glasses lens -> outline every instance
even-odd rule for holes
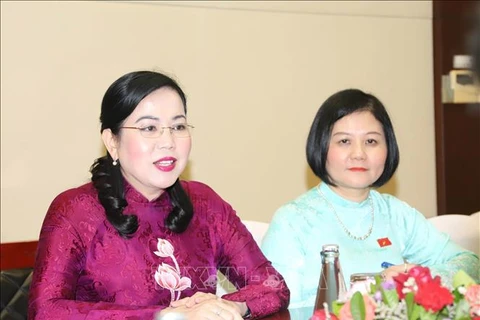
[[[150,125],[150,126],[143,127],[139,129],[142,136],[146,138],[154,138],[159,137],[162,133],[163,129],[160,127],[154,125]]]
[[[169,127],[149,126],[140,129],[141,135],[146,138],[157,138],[163,135],[168,130],[172,137],[179,138],[186,138],[191,136],[191,130],[192,126],[185,124],[179,124]]]
[[[183,138],[190,137],[191,133],[190,131],[192,127],[186,124],[179,124],[171,127],[171,131],[172,135],[178,138]]]

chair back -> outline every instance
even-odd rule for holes
[[[449,214],[445,215],[435,216],[428,219],[438,230],[450,236],[451,240],[466,249],[480,255],[480,212],[470,215]]]
[[[268,229],[269,225],[268,223],[264,222],[249,220],[242,220],[243,223],[252,235],[256,242],[259,247],[261,246],[261,243]]]

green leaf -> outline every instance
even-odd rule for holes
[[[399,301],[399,297],[397,292],[396,289],[386,290],[385,290],[381,284],[381,279],[379,275],[375,276],[376,282],[376,290],[371,292],[373,292],[380,291],[381,293],[383,302],[389,307],[394,308],[398,305]]]
[[[437,316],[437,319],[449,319],[449,311],[447,307],[443,307],[439,312]]]
[[[415,306],[414,301],[414,294],[411,292],[406,294],[404,299],[406,303],[408,320],[414,320],[416,319],[412,317],[414,306]]]
[[[334,314],[338,317],[339,317],[340,311],[344,304],[343,302],[335,301],[333,302],[332,303],[332,311],[330,311]]]
[[[420,314],[422,310],[425,310],[422,307],[416,304],[414,304],[412,309],[413,309],[411,314],[409,318],[407,319],[412,320],[416,320],[420,318]]]
[[[370,283],[369,293],[372,294],[374,294],[377,290],[378,292],[377,288],[377,285],[373,283]]]
[[[453,287],[456,288],[463,285],[466,289],[467,288],[471,285],[475,284],[475,282],[465,271],[461,270],[459,270],[455,275],[453,278]]]
[[[375,281],[376,289],[379,289],[380,288],[383,281],[382,277],[378,274],[374,276]]]
[[[454,297],[454,303],[458,303],[459,301],[463,299],[463,294],[461,294],[458,290],[458,288],[457,288],[453,290],[452,293]]]
[[[422,310],[425,310],[423,308],[414,302],[414,292],[410,292],[406,294],[404,299],[406,303],[408,320],[416,320],[420,318],[420,314]]]
[[[394,288],[394,290],[384,290],[382,287],[382,292],[381,290],[383,300],[389,307],[394,308],[398,305],[399,301],[399,297],[397,292]]]
[[[350,306],[352,317],[355,320],[365,320],[365,314],[366,314],[364,301],[363,297],[361,293],[357,291],[352,297],[350,301]]]
[[[467,320],[471,319],[470,315],[469,314],[470,307],[469,303],[465,300],[460,300],[457,304],[455,308],[455,316],[454,320]]]
[[[435,320],[437,317],[437,313],[432,313],[428,311],[423,308],[420,307],[420,309],[421,309],[419,313],[420,315],[420,320]]]

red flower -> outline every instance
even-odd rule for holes
[[[400,299],[404,299],[405,295],[404,290],[405,284],[407,280],[409,277],[409,275],[404,273],[401,273],[394,277],[393,276],[393,280],[394,280],[397,293],[398,294]]]
[[[454,300],[453,296],[447,288],[443,287],[436,281],[432,280],[432,281],[423,284],[419,287],[417,292],[414,297],[414,301],[425,308],[426,310],[434,313],[439,311],[448,305],[452,304]]]
[[[322,310],[316,310],[313,315],[310,319],[311,320],[326,320],[327,318],[327,316],[324,309],[320,309]],[[330,313],[330,319],[333,320],[338,320],[338,318],[332,313]]]
[[[392,279],[395,281],[396,289],[400,299],[404,299],[406,292],[415,292],[425,285],[433,282],[439,286],[441,285],[441,281],[440,277],[436,276],[435,278],[432,278],[429,268],[425,267],[417,266],[408,271],[408,273],[400,273]],[[414,279],[414,281],[409,281],[410,277]]]
[[[418,286],[431,282],[432,280],[440,285],[440,279],[437,275],[433,280],[430,271],[430,269],[426,267],[417,266],[408,271],[408,275],[413,277],[415,280]]]

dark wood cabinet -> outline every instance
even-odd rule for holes
[[[437,194],[438,214],[469,214],[480,210],[480,103],[466,104],[442,103],[442,75],[447,75],[453,68],[453,55],[463,55],[471,53],[467,42],[480,1],[441,1],[433,0],[433,38],[434,60],[434,82],[436,157]]]

